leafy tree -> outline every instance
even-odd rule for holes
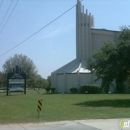
[[[0,87],[5,87],[6,85],[7,79],[6,81],[7,77],[6,73],[0,71]]]
[[[51,89],[51,88],[47,86],[45,89],[48,94],[49,92]]]
[[[17,64],[20,68],[22,68],[23,71],[26,72],[28,78],[32,76],[32,75],[36,75],[37,73],[36,67],[31,59],[26,56],[21,54],[19,55],[20,54],[15,54],[14,56],[9,58],[5,63],[3,66],[4,73],[5,71],[6,73],[10,71],[12,71],[13,67],[14,69]]]
[[[105,90],[107,93],[109,89],[109,87],[115,79],[116,85],[116,89],[117,87],[118,92],[123,92],[124,90],[124,83],[129,80],[130,80],[130,56],[129,58],[130,52],[130,29],[127,27],[121,27],[121,31],[118,36],[119,42],[118,44],[108,43],[104,43],[104,44],[101,48],[101,49],[93,53],[91,58],[87,61],[88,69],[90,69],[92,71],[94,70],[96,77],[97,75],[97,80],[100,79],[102,79],[102,86]]]
[[[27,87],[31,88],[35,88],[36,86],[36,80],[35,76],[29,76],[31,77],[27,78],[27,84],[26,82],[27,86]]]
[[[27,80],[27,85],[28,87],[37,88],[44,88],[48,85],[48,81],[46,79],[42,78],[42,76],[38,74],[34,76],[32,76],[28,79]]]
[[[17,64],[27,75],[27,83],[26,81],[27,87],[38,88],[44,88],[50,84],[49,80],[47,80],[43,78],[42,77],[41,75],[37,74],[37,71],[35,66],[32,60],[27,57],[27,56],[20,54],[21,55],[15,54],[14,56],[9,58],[5,63],[3,66],[4,71],[2,72],[0,72],[0,86],[4,85],[5,86],[6,86],[7,78],[7,72],[9,72],[13,70],[13,67],[14,69]]]
[[[45,89],[47,92],[48,93],[51,89],[51,76],[48,76],[46,81],[46,85]],[[54,91],[55,91],[55,90],[54,89]]]
[[[46,80],[45,79],[40,76],[42,75],[36,75],[36,83],[39,88],[45,88],[46,86]]]
[[[50,88],[51,86],[51,76],[49,76],[47,77],[48,85]]]
[[[3,66],[3,74],[4,78],[2,80],[5,86],[6,86],[7,80],[7,73],[13,70],[13,67],[14,69],[17,65],[26,73],[27,77],[27,85],[28,87],[35,86],[36,82],[35,84],[36,81],[34,77],[38,74],[37,73],[36,67],[31,59],[26,56],[21,54],[20,55],[18,54],[13,55],[15,56],[8,58],[10,59],[7,59]]]
[[[102,79],[102,87],[104,87],[104,89],[107,93],[109,91],[109,87],[113,80],[115,76],[115,70],[112,68],[116,68],[116,63],[115,65],[117,57],[116,47],[114,46],[115,45],[109,42],[105,42],[107,43],[104,43],[100,50],[96,51],[92,54],[92,58],[88,59],[87,64],[88,69],[89,69],[93,72],[94,70],[96,77],[97,75],[97,79],[96,80]]]
[[[125,26],[124,26],[122,27],[121,28],[121,32],[120,32],[118,37],[120,42],[120,45],[119,43],[117,47],[118,55],[118,71],[116,77],[116,85],[117,89],[119,92],[123,92],[124,90],[124,88],[125,84],[124,86],[125,81],[128,81],[129,80],[130,72],[130,56],[129,58],[130,54],[130,28]]]
[[[122,44],[123,43],[126,41],[130,41],[130,26],[126,27],[128,26],[123,26],[121,27],[120,28],[121,32],[119,34],[118,38]]]

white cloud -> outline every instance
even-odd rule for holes
[[[65,33],[69,31],[75,27],[75,23],[70,24],[65,26],[62,26],[54,30],[51,30],[47,32],[45,32],[41,38],[42,39],[52,38]]]

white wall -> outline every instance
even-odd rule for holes
[[[64,92],[65,90],[65,81],[64,74],[60,74],[62,75],[57,75],[57,81],[58,79],[57,86],[58,92]]]
[[[66,74],[66,92],[70,92],[70,88],[74,87],[77,88],[78,88],[79,84],[78,86],[78,77],[77,73],[73,74]]]
[[[93,84],[93,75],[91,74],[83,73],[85,74],[80,73],[79,76],[80,82],[80,86],[84,84]]]
[[[107,33],[101,34],[104,32],[100,33],[92,33],[92,52],[96,50],[100,49],[104,42],[110,42],[114,43],[115,37],[114,38],[114,33],[113,32],[111,33],[105,34]]]
[[[89,74],[83,73],[85,74],[81,73],[80,74],[74,73],[73,74],[71,73],[69,74],[64,74],[56,75],[57,83],[57,87],[55,87],[57,92],[62,93],[66,92],[70,92],[70,88],[74,87],[75,88],[79,89],[80,86],[84,84],[93,84],[93,74]]]

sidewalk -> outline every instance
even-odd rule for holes
[[[120,130],[120,121],[123,119],[96,119],[98,120],[94,119],[95,120],[88,120],[76,121],[82,123],[83,124],[97,128],[103,130]]]
[[[120,124],[119,126],[121,119],[92,119],[90,120],[81,120],[67,121],[51,122],[39,123],[35,124],[31,123],[25,124],[12,124],[4,125],[0,125],[0,130],[120,130]]]

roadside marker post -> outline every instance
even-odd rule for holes
[[[41,99],[39,100],[38,101],[38,109],[37,107],[38,114],[38,118],[39,120],[40,112],[42,109],[42,99]]]

